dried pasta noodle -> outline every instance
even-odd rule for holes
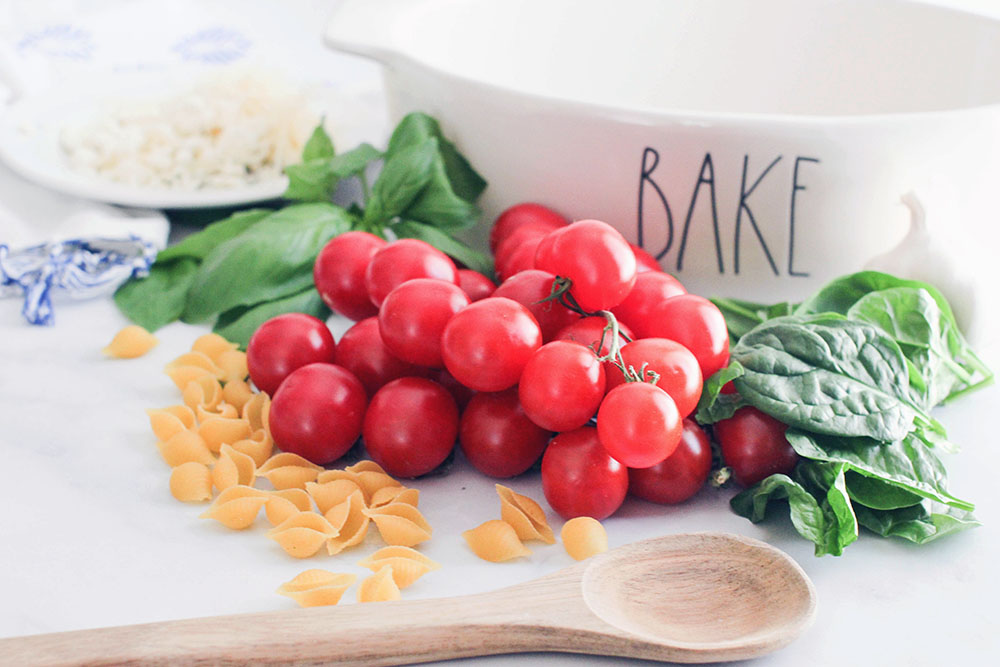
[[[307,493],[300,489],[285,489],[287,490],[271,491],[265,505],[265,514],[272,526],[278,526],[294,514],[312,509],[311,499]]]
[[[520,557],[527,556],[531,553],[521,542],[514,528],[509,524],[501,520],[490,520],[473,529],[461,533],[471,549],[478,557],[491,562],[501,562]]]
[[[233,349],[224,351],[216,357],[215,362],[219,368],[221,374],[220,378],[226,382],[241,381],[245,379],[248,375],[248,370],[246,357],[246,353]]]
[[[369,505],[372,508],[379,507],[394,502],[399,502],[409,504],[418,507],[419,503],[419,490],[415,488],[399,486],[388,486],[379,489],[373,493]]]
[[[235,407],[224,402],[220,402],[213,410],[200,405],[196,406],[195,411],[199,423],[215,418],[238,419],[239,415],[238,411]]]
[[[247,486],[233,486],[223,491],[200,517],[213,519],[233,530],[242,530],[252,525],[260,509],[266,502],[268,498],[268,493],[262,490]]]
[[[169,374],[171,370],[187,366],[192,366],[201,368],[209,372],[218,379],[222,379],[224,376],[223,370],[209,357],[203,353],[191,351],[181,355],[170,362],[165,366],[164,371]]]
[[[572,518],[564,524],[560,533],[565,550],[574,559],[579,561],[608,550],[607,534],[602,524],[595,519],[585,516]]]
[[[144,355],[157,345],[158,341],[152,334],[142,327],[137,325],[128,325],[116,333],[108,345],[103,348],[102,352],[111,358],[130,359],[139,357]]]
[[[149,418],[151,429],[158,440],[165,441],[180,432],[192,429],[195,425],[195,414],[187,405],[178,405],[160,409],[147,409],[146,412]]]
[[[248,384],[242,380],[232,380],[225,382],[223,388],[223,401],[227,404],[233,406],[241,415],[243,409],[246,404],[254,395],[254,393]]]
[[[320,513],[326,514],[331,508],[343,502],[353,493],[360,490],[359,486],[353,481],[348,479],[336,479],[325,483],[307,482],[304,488],[314,501]]]
[[[182,502],[200,502],[212,499],[212,480],[210,471],[206,465],[196,462],[186,462],[172,469],[169,482],[170,491],[173,497]]]
[[[356,575],[343,573],[334,573],[319,569],[310,569],[301,573],[291,580],[281,585],[277,590],[279,594],[292,598],[302,607],[308,607],[334,605],[338,603],[344,593],[357,579]]]
[[[186,430],[178,432],[165,441],[158,441],[157,446],[163,458],[169,466],[175,467],[188,462],[195,462],[210,465],[215,464],[215,458],[204,441],[196,432]]]
[[[387,544],[412,547],[431,538],[432,529],[419,510],[414,506],[404,503],[391,503],[380,507],[368,509],[364,512],[375,523],[382,538]]]
[[[256,465],[251,457],[235,450],[229,444],[222,444],[220,457],[212,470],[212,480],[215,487],[221,491],[236,485],[253,486],[256,476]]]
[[[240,418],[230,418],[219,416],[211,416],[201,422],[198,428],[198,433],[203,439],[210,450],[214,452],[219,452],[224,444],[228,445],[250,437],[252,433],[250,426],[246,421]]]
[[[400,599],[401,593],[392,576],[392,567],[387,565],[381,568],[372,575],[361,581],[358,588],[357,597],[359,603],[395,600]]]
[[[295,454],[286,452],[277,454],[268,459],[258,470],[258,475],[269,480],[274,487],[279,490],[293,488],[305,489],[307,483],[315,480],[322,468]]]
[[[366,537],[370,519],[367,514],[363,496],[361,490],[354,490],[345,500],[329,509],[324,516],[333,527],[337,529],[338,534],[327,541],[327,549],[330,556],[339,553],[345,549],[357,545]]]
[[[199,406],[209,410],[215,410],[221,401],[222,395],[221,385],[211,374],[204,374],[186,383],[182,391],[182,401],[194,410]]]
[[[556,541],[553,531],[547,521],[544,511],[538,503],[526,496],[517,493],[505,486],[496,483],[495,487],[501,501],[501,519],[513,527],[520,540],[540,540],[548,544],[552,544]]]
[[[167,376],[174,382],[175,386],[183,392],[189,383],[197,381],[201,378],[206,377],[215,380],[215,376],[213,372],[200,366],[194,365],[182,365],[184,366],[167,367],[164,371]]]
[[[311,511],[297,513],[293,515],[267,533],[267,537],[273,539],[291,556],[299,558],[305,558],[316,554],[328,540],[337,536],[338,532],[323,516]]]
[[[412,548],[400,546],[391,546],[380,549],[370,556],[358,563],[359,566],[370,569],[374,572],[387,565],[391,566],[393,579],[399,589],[407,588],[427,572],[440,569],[440,564]]]

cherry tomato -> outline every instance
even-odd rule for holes
[[[468,269],[458,269],[458,275],[459,285],[469,298],[469,302],[474,302],[482,299],[491,296],[497,287],[488,277],[479,272]]]
[[[611,456],[628,467],[643,468],[657,464],[672,454],[681,439],[682,420],[672,398],[665,391],[654,385],[642,382],[630,382],[612,389],[601,403],[597,418],[597,427],[600,440]]]
[[[657,259],[644,249],[634,244],[630,243],[629,244],[635,256],[637,264],[637,273],[650,272],[661,272],[662,270]]]
[[[324,322],[310,315],[299,313],[288,313],[266,320],[252,335],[247,348],[247,364],[251,379],[258,389],[273,396],[283,380],[296,369],[314,362],[333,363],[336,347],[332,334]]]
[[[639,337],[650,337],[646,330],[646,325],[652,310],[666,299],[687,293],[678,280],[669,274],[659,271],[638,273],[635,284],[624,301],[611,310],[618,320],[627,324],[636,332]]]
[[[512,252],[523,245],[532,242],[536,242],[546,236],[549,232],[553,231],[552,227],[542,224],[533,223],[520,226],[497,246],[494,255],[498,265],[504,263]]]
[[[681,417],[687,417],[696,407],[701,395],[703,381],[698,361],[691,352],[681,344],[671,340],[662,338],[643,338],[631,342],[621,348],[622,358],[627,366],[631,366],[637,372],[641,372],[642,366],[646,363],[646,369],[660,375],[656,385],[667,393],[674,401]],[[625,379],[620,369],[614,365],[606,366],[608,391],[624,383]],[[651,377],[647,375],[642,379],[647,380]]]
[[[542,239],[541,237],[531,237],[505,255],[497,257],[495,265],[498,277],[502,282],[522,271],[535,268],[535,258],[536,250]]]
[[[269,427],[275,443],[284,451],[297,454],[322,466],[341,457],[350,449],[361,433],[367,400],[364,388],[358,379],[346,369],[330,363],[313,363],[298,368],[287,377],[274,395],[269,412]]]
[[[377,317],[370,317],[358,322],[346,331],[338,343],[334,359],[335,363],[350,371],[361,381],[369,398],[385,384],[400,377],[425,375],[429,370],[401,360],[390,352],[381,337]]]
[[[534,203],[520,203],[503,211],[494,223],[490,233],[489,246],[491,251],[495,252],[500,242],[519,227],[526,224],[539,224],[554,228],[565,226],[569,223],[564,217],[544,206]]]
[[[449,373],[446,368],[436,368],[434,369],[427,369],[429,373],[427,377],[441,385],[450,392],[456,403],[459,409],[460,413],[465,409],[469,402],[476,392],[462,384]],[[415,375],[423,375],[421,374],[412,374]]]
[[[463,452],[471,464],[481,472],[492,477],[505,478],[516,476],[528,470],[541,456],[551,436],[550,432],[536,425],[528,418],[520,404],[517,389],[512,388],[501,392],[493,393],[481,392],[472,397],[462,415],[459,428],[459,440]]]
[[[458,427],[458,410],[450,393],[440,385],[426,378],[406,377],[392,381],[381,388],[372,399],[364,419],[363,434],[366,449],[371,458],[384,468],[388,474],[399,477],[416,477],[432,471],[446,459],[454,446]]]
[[[365,274],[369,263],[376,252],[388,243],[384,240],[368,232],[350,231],[333,238],[321,250],[314,265],[313,275],[316,288],[324,302],[334,311],[356,321],[375,315],[378,309],[370,300],[365,283]]]
[[[593,351],[578,343],[560,340],[545,344],[534,353],[525,366],[518,386],[520,402],[529,418],[540,427],[553,431],[566,431],[581,427],[588,422],[597,410],[605,393],[605,371]]]
[[[611,341],[610,333],[603,333],[608,321],[602,316],[592,316],[579,319],[561,330],[555,335],[555,340],[567,340],[574,341],[596,350],[600,347],[598,352],[601,357],[609,353]],[[628,342],[624,337],[634,338],[631,329],[626,325],[619,322],[619,345],[623,346]],[[601,344],[602,336],[604,342]]]
[[[445,254],[425,242],[415,239],[401,239],[388,244],[376,252],[366,269],[365,280],[367,292],[373,304],[380,307],[382,302],[393,289],[407,280],[418,278],[434,278],[458,285],[458,273],[454,262]]]
[[[660,463],[650,467],[629,470],[629,492],[635,496],[651,502],[666,504],[676,504],[684,501],[696,494],[704,485],[711,468],[712,454],[709,439],[705,432],[697,423],[690,419],[684,419],[680,442],[674,452]]]
[[[575,430],[558,434],[549,444],[542,458],[541,475],[544,495],[552,508],[565,519],[581,516],[588,516],[600,520],[612,515],[623,504],[628,488],[628,469],[610,456],[600,442],[596,428],[586,426]]]
[[[542,301],[550,295],[555,275],[536,269],[530,269],[519,272],[506,280],[494,291],[494,296],[509,298],[527,307],[539,324],[542,334],[543,341],[548,342],[565,327],[579,320],[580,316],[557,301]]]
[[[717,422],[713,427],[714,434],[720,445],[725,463],[732,468],[733,478],[740,485],[749,487],[775,473],[790,474],[798,461],[798,456],[785,437],[786,425],[751,406],[739,408],[731,418]]]
[[[683,294],[667,299],[653,308],[643,326],[642,337],[661,337],[677,341],[690,350],[698,360],[704,379],[708,377],[726,365],[729,358],[729,337],[724,317],[717,307],[705,298],[691,294]]]
[[[541,346],[541,332],[537,323],[527,308],[512,300],[500,297],[490,297],[473,303],[452,317],[444,329],[441,341],[441,352],[445,366],[455,379],[465,386],[478,391],[501,391],[517,384],[523,369],[534,351]]]
[[[555,262],[555,241],[570,227],[566,227],[556,228],[543,237],[536,248],[536,252],[534,260],[534,267],[540,269],[544,266],[552,266]]]
[[[440,367],[443,363],[441,356],[441,337],[446,325],[453,315],[470,304],[468,297],[459,286],[441,280],[429,279],[412,279],[400,285],[387,295],[381,306],[378,317],[380,333],[385,344],[394,355],[407,362],[423,366]]]
[[[633,287],[636,276],[636,259],[628,243],[617,230],[606,223],[595,220],[583,220],[571,224],[564,230],[560,230],[551,247],[551,252],[543,253],[540,264],[537,260],[535,267],[572,280],[570,293],[585,311],[594,311],[610,309],[623,301]]]

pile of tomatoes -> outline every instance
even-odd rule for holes
[[[629,243],[612,227],[595,219],[572,222],[536,203],[509,208],[496,220],[489,239],[501,285],[478,273],[457,267],[449,257],[421,240],[405,239],[389,242],[365,232],[351,231],[329,241],[316,260],[313,279],[323,300],[335,311],[357,322],[336,343],[324,322],[304,314],[281,315],[263,324],[248,343],[248,364],[253,383],[273,396],[269,425],[277,445],[322,465],[342,457],[361,436],[368,455],[394,476],[415,477],[431,472],[448,458],[457,439],[467,460],[489,477],[517,476],[541,461],[542,488],[551,507],[566,518],[583,515],[602,519],[616,512],[628,493],[656,502],[675,503],[692,496],[705,482],[713,460],[707,434],[690,418],[701,394],[703,379],[728,363],[728,341],[724,317],[710,301],[689,293],[648,254]]]

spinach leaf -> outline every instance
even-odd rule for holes
[[[898,442],[878,442],[869,438],[826,436],[791,428],[786,431],[786,439],[800,456],[816,461],[823,461],[845,465],[848,470],[897,486],[920,496],[966,510],[973,510],[975,505],[950,495],[946,489],[946,473],[942,463],[933,452],[915,435],[909,434]]]
[[[923,498],[901,486],[887,482],[883,479],[864,475],[851,471],[846,474],[846,482],[849,495],[853,501],[872,509],[886,510],[907,507],[921,503]]]
[[[373,228],[384,226],[403,213],[427,185],[433,176],[434,161],[437,156],[437,141],[432,138],[426,142],[404,148],[389,154],[375,183],[364,214],[364,222],[368,227]]]
[[[786,316],[764,322],[745,335],[732,350],[731,358],[743,366],[745,373],[733,381],[737,390],[747,402],[786,424],[818,433],[849,436],[867,436],[884,441],[900,440],[913,429],[916,416],[931,421],[911,404],[907,364],[897,344],[887,334],[866,323],[853,322],[833,313],[811,316]]]
[[[404,220],[393,226],[394,231],[400,238],[416,238],[424,241],[449,255],[469,268],[488,276],[492,275],[492,263],[489,257],[484,254],[469,247],[445,231],[429,225],[414,221]]]
[[[150,331],[154,331],[177,319],[183,310],[187,294],[198,268],[198,261],[189,257],[183,257],[178,260],[170,262],[157,262],[152,266],[148,276],[142,279],[130,280],[119,287],[114,294],[114,299],[117,306],[129,319]]]
[[[352,219],[344,209],[329,203],[304,203],[287,207],[267,217],[239,236],[219,245],[207,256],[199,269],[189,292],[182,319],[189,322],[202,321],[233,308],[270,301],[301,292],[312,285],[312,266],[318,253],[327,240],[351,227]]]
[[[730,337],[731,345],[735,345],[740,338],[759,324],[770,319],[792,314],[795,306],[789,302],[784,302],[771,305],[730,298],[722,298],[714,297],[710,299],[720,310],[725,318]]]
[[[264,208],[255,208],[234,213],[228,217],[208,225],[200,231],[188,236],[176,244],[159,252],[156,259],[157,263],[164,263],[182,257],[187,257],[201,260],[211,252],[217,245],[237,236],[273,212],[273,210]]]
[[[316,159],[330,158],[334,156],[335,152],[334,146],[332,140],[326,131],[322,120],[314,130],[304,146],[302,156],[303,163]]]
[[[303,291],[276,300],[248,306],[239,306],[220,314],[212,330],[231,341],[238,343],[245,349],[251,336],[262,323],[271,318],[285,313],[296,312],[308,314],[323,320],[330,316],[330,311],[314,288],[309,288]]]
[[[392,154],[406,147],[424,143],[431,138],[436,139],[448,181],[457,196],[469,202],[474,202],[486,187],[486,182],[473,168],[457,149],[454,144],[445,138],[437,121],[427,114],[415,112],[409,114],[400,121],[389,140],[387,154]]]
[[[906,539],[917,544],[923,544],[947,535],[981,525],[979,521],[969,512],[945,506],[941,511],[931,511],[934,507],[933,503],[925,502],[914,506],[891,510],[878,510],[860,506],[856,508],[859,523],[866,528],[884,537],[894,536]]]
[[[737,410],[747,404],[739,393],[722,394],[721,390],[728,383],[744,373],[743,367],[737,362],[733,360],[729,365],[710,376],[704,383],[701,395],[695,413],[695,419],[702,424],[714,423],[732,417]]]

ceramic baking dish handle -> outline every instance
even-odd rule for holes
[[[385,64],[390,64],[399,54],[392,42],[392,33],[391,26],[395,24],[394,16],[413,5],[412,0],[344,0],[338,4],[325,29],[324,40],[327,45],[338,50],[374,59]]]

